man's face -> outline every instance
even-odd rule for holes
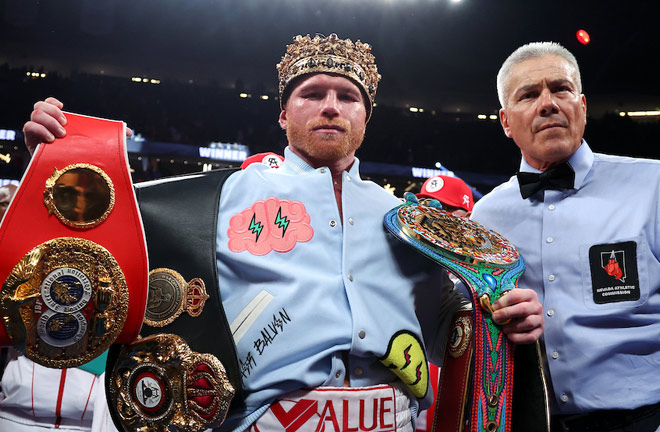
[[[352,163],[355,152],[363,141],[366,123],[366,110],[364,97],[357,85],[347,78],[341,76],[319,73],[304,78],[295,85],[279,118],[280,125],[286,130],[288,141],[293,151],[314,166],[328,165],[343,162]]]
[[[10,202],[14,195],[17,188],[15,185],[7,185],[0,188],[0,221],[1,221],[10,203]]]
[[[512,138],[520,149],[525,160],[532,166],[543,171],[552,166],[569,159],[580,145],[586,123],[586,99],[583,94],[578,93],[575,70],[567,61],[557,56],[549,55],[543,57],[527,60],[512,67],[507,98],[507,107],[500,110],[500,120],[507,137]]]

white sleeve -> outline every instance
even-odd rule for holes
[[[105,387],[105,372],[99,376],[98,384],[94,393],[94,407],[91,432],[118,432],[111,418],[106,398]]]

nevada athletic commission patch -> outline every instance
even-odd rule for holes
[[[640,299],[640,291],[637,262],[636,243],[632,241],[618,243],[595,245],[589,249],[589,258],[593,295],[593,299],[596,304],[602,304],[626,301],[635,301]]]

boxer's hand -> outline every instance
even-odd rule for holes
[[[56,138],[60,138],[66,136],[66,131],[64,127],[67,122],[66,118],[61,110],[63,105],[60,101],[50,96],[46,100],[35,103],[29,121],[24,125],[23,129],[25,140],[25,144],[29,152],[33,154],[38,144],[43,142],[48,143],[53,142]]]
[[[52,96],[42,101],[35,103],[30,117],[30,121],[26,122],[23,129],[25,140],[25,144],[30,154],[33,154],[38,144],[43,143],[51,143],[57,138],[63,138],[66,134],[65,127],[68,121],[62,111],[63,103]],[[126,134],[129,138],[133,133],[131,129],[126,128]]]
[[[503,325],[502,330],[512,342],[522,344],[532,343],[539,339],[543,332],[544,326],[544,319],[542,306],[539,301],[536,292],[530,289],[513,289],[496,301],[493,305],[494,312],[492,317],[495,322]]]

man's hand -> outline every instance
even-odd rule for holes
[[[58,100],[49,96],[46,100],[35,103],[29,121],[24,125],[23,129],[25,140],[25,145],[32,155],[38,144],[43,142],[48,143],[52,142],[57,138],[63,138],[66,134],[64,127],[67,122],[66,118],[62,112],[63,104]]]
[[[542,306],[539,301],[536,292],[530,289],[513,289],[494,303],[493,308],[494,312],[492,317],[495,322],[503,325],[502,330],[513,343],[524,344],[532,343],[539,339],[543,332],[544,326],[544,319]],[[508,320],[512,320],[509,323],[505,324]]]
[[[66,134],[65,127],[68,121],[62,111],[63,103],[51,96],[43,101],[35,103],[30,119],[23,128],[25,144],[30,153],[33,154],[38,144],[43,143],[51,143],[57,138],[63,138]],[[129,137],[133,135],[132,129],[126,127],[126,136]]]

